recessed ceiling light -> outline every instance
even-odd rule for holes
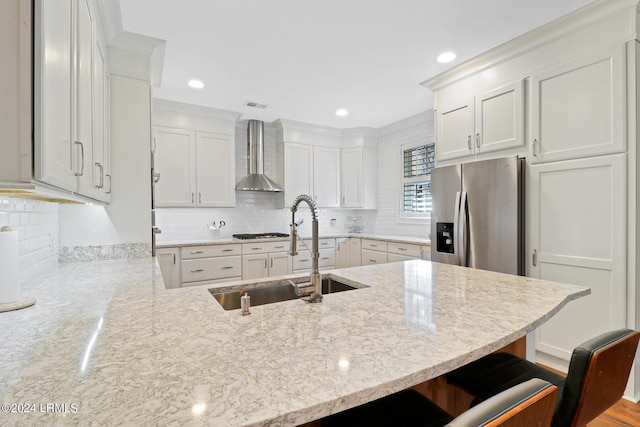
[[[194,79],[190,80],[189,79],[188,85],[193,88],[198,89],[200,89],[204,87],[204,83],[202,81]]]
[[[339,109],[336,111],[336,115],[340,117],[343,117],[348,115],[349,114],[347,110],[345,109]]]
[[[437,57],[437,61],[441,63],[447,63],[452,61],[456,58],[456,54],[452,52],[444,52]]]

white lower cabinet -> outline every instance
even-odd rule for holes
[[[366,266],[367,265],[383,264],[388,262],[387,254],[386,250],[385,252],[376,251],[368,249],[363,248],[361,252],[362,254],[362,265]]]
[[[331,238],[321,238],[318,243],[319,257],[318,263],[320,269],[328,269],[335,268],[336,262],[336,256],[335,239]],[[299,254],[293,257],[293,272],[311,272],[313,261],[311,251],[309,250],[299,243],[297,248]],[[312,249],[312,242],[308,239],[303,240],[309,248]]]
[[[350,237],[345,238],[336,238],[335,257],[335,268],[347,268],[361,265],[361,239]]]
[[[241,244],[229,244],[227,245],[209,245],[186,247],[181,248],[181,274],[180,272],[182,286],[198,285],[228,280],[240,280],[242,277],[242,269]]]
[[[415,244],[401,243],[393,241],[389,241],[387,244],[388,258],[388,262],[392,262],[408,260],[415,259],[421,259],[422,254],[420,245]]]
[[[283,251],[288,247],[288,242],[279,241],[277,242],[268,242],[246,243],[242,245],[242,279],[246,280],[285,275],[292,273],[292,258],[288,253]]]
[[[527,192],[529,212],[527,275],[531,277],[591,287],[591,295],[569,303],[538,330],[536,348],[538,361],[558,369],[566,369],[574,346],[606,331],[626,326],[626,229],[627,225],[626,204],[626,154],[621,154],[543,164],[531,165],[527,181]]]
[[[156,250],[156,256],[161,272],[166,289],[179,288],[181,287],[181,281],[180,266],[181,262],[180,257],[180,248],[160,248]]]

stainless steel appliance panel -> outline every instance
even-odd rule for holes
[[[463,229],[464,251],[462,264],[469,267],[512,274],[519,274],[519,261],[521,241],[520,228],[520,161],[516,156],[463,164],[462,169],[462,198],[460,212],[461,219],[460,224]]]
[[[434,168],[431,173],[431,191],[434,196],[432,202],[431,225],[431,260],[451,264],[457,264],[458,251],[455,242],[456,230],[454,225],[452,230],[443,232],[441,227],[448,227],[456,221],[456,203],[461,191],[461,179],[462,169],[460,165],[453,165],[453,166]],[[442,248],[448,238],[443,233],[452,233],[450,251]],[[440,233],[438,230],[438,223],[441,228]],[[440,243],[437,236],[440,235]]]

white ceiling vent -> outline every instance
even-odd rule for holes
[[[252,107],[252,108],[265,109],[267,108],[267,105],[258,103],[257,102],[247,101],[245,104],[245,106]]]

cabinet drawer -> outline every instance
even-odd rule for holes
[[[396,254],[394,253],[388,253],[387,256],[387,262],[391,263],[392,262],[398,262],[402,261],[420,259],[420,258],[412,256]]]
[[[320,238],[318,244],[319,249],[330,248],[335,248],[335,239],[333,238]],[[312,240],[310,239],[304,239],[304,242],[310,247],[308,248],[312,248]],[[304,246],[302,246],[298,241],[298,249],[299,249]]]
[[[228,278],[241,276],[242,272],[241,267],[241,256],[232,256],[228,257],[221,257],[197,259],[186,260],[182,260],[181,277],[183,283]]]
[[[290,242],[288,241],[282,241],[270,242],[267,241],[263,242],[243,243],[242,246],[242,254],[246,255],[251,254],[256,254],[272,252],[285,252],[289,250]]]
[[[182,259],[192,259],[207,258],[221,256],[241,255],[241,244],[229,244],[227,245],[215,245],[199,246],[185,247],[181,248],[181,255]]]
[[[387,252],[381,252],[373,250],[362,249],[361,254],[362,252],[362,265],[369,265],[382,264],[387,262]]]
[[[306,251],[300,251],[298,255],[293,258],[293,270],[311,270],[312,266],[312,257],[310,252]],[[320,249],[319,252],[319,261],[318,259],[319,268],[326,268],[331,267],[332,269],[335,265],[335,248],[329,248],[327,249]]]
[[[420,258],[421,254],[421,250],[420,245],[414,244],[410,244],[394,242],[388,242],[387,249],[388,253],[390,253],[407,256],[411,257]]]
[[[319,268],[326,268],[331,267],[332,269],[335,265],[335,248],[330,248],[328,249],[320,249],[319,252],[320,257],[319,258]]]
[[[376,240],[368,239],[362,239],[362,246],[361,244],[362,250],[367,249],[375,251],[380,251],[387,252],[387,241]]]

